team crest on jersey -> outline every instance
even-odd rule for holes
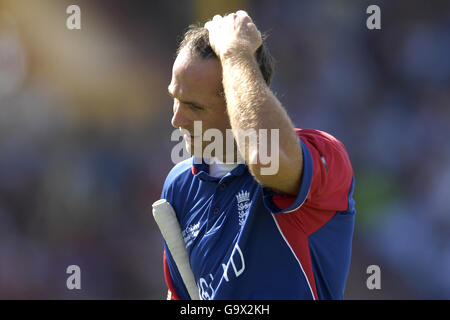
[[[250,199],[250,195],[248,191],[241,190],[236,196],[239,219],[239,224],[241,227],[244,223],[249,211],[249,208],[251,204]]]

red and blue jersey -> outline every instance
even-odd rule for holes
[[[180,223],[183,238],[186,244],[192,270],[202,299],[342,299],[350,265],[355,213],[355,203],[352,197],[354,186],[353,170],[343,143],[328,134],[319,130],[295,129],[303,151],[303,172],[300,190],[296,196],[280,194],[259,184],[253,177],[245,164],[241,164],[220,179],[209,175],[209,167],[206,163],[194,164],[193,157],[178,164],[169,173],[164,184],[161,198],[167,199],[174,208]],[[164,242],[164,268],[165,278],[173,299],[190,299],[168,248]]]

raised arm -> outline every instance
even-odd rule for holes
[[[227,109],[233,131],[240,153],[245,156],[245,160],[252,174],[259,183],[285,193],[294,195],[298,192],[301,181],[303,162],[301,146],[295,133],[293,125],[286,111],[266,84],[260,71],[255,57],[255,53],[262,43],[261,35],[252,20],[244,10],[222,17],[218,15],[204,25],[209,31],[210,44],[221,61],[224,92],[227,104]],[[258,134],[260,129],[266,129],[268,133],[267,143],[270,144],[270,129],[279,129],[279,141],[278,146],[265,146],[269,153],[274,147],[278,147],[279,154],[274,161],[278,161],[278,170],[273,174],[264,174],[263,168],[267,168],[269,164],[264,164],[260,156],[261,147],[259,137],[257,143],[251,145],[244,143],[246,133],[253,129]]]

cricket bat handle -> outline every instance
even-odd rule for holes
[[[180,274],[191,299],[194,300],[200,300],[198,287],[197,287],[193,273],[190,265],[187,251],[184,240],[183,241],[181,230],[175,211],[169,202],[165,199],[161,199],[153,203],[152,208],[154,218],[164,238]]]

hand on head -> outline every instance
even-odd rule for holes
[[[245,52],[252,54],[262,45],[262,37],[260,31],[259,31],[249,15],[244,10],[240,10],[235,13],[231,13],[226,16],[215,15],[212,20],[205,23],[205,27],[209,33],[209,41],[213,49],[219,58],[222,58]]]

